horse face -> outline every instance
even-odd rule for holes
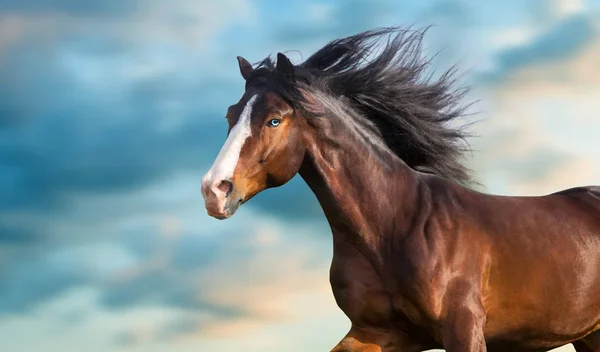
[[[202,192],[208,214],[219,219],[230,218],[240,206],[262,190],[282,185],[289,181],[299,170],[305,154],[301,133],[304,119],[296,115],[290,105],[276,93],[264,88],[251,87],[244,93],[239,102],[228,109],[227,116],[229,127],[227,138],[212,167],[202,178]],[[246,77],[241,58],[240,63],[242,74]]]

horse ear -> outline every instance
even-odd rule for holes
[[[253,71],[254,70],[252,66],[247,60],[240,56],[236,56],[239,64],[240,71],[242,76],[247,81]]]
[[[294,75],[294,66],[291,62],[284,54],[278,52],[277,57],[277,64],[276,69],[278,74],[289,77],[293,77]]]

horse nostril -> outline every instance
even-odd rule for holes
[[[225,194],[225,197],[228,197],[231,193],[233,189],[233,185],[231,181],[227,180],[221,180],[217,186],[217,189],[224,194]]]

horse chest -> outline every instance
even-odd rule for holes
[[[409,331],[413,330],[422,332],[429,328],[439,314],[440,303],[435,300],[431,285],[410,285],[412,293],[416,290],[418,294],[400,292],[385,285],[372,265],[360,253],[337,250],[334,255],[330,271],[330,280],[334,296],[339,307],[355,325],[383,328],[392,330],[399,329]],[[408,283],[398,280],[395,284],[401,286]],[[417,278],[413,272],[407,273],[407,277]],[[430,281],[420,277],[417,281],[421,282]]]
[[[334,296],[338,305],[354,324],[367,326],[393,328],[400,322],[416,321],[423,320],[421,310],[414,305],[419,303],[409,299],[401,293],[394,293],[385,285],[372,265],[362,255],[346,256],[334,254],[330,272],[330,280]]]
[[[342,258],[334,256],[331,267],[330,274],[330,281],[333,293],[337,303],[341,310],[349,317],[353,324],[372,326],[377,326],[386,325],[390,320],[393,308],[390,297],[383,284],[375,271],[365,261],[358,257],[354,258]]]

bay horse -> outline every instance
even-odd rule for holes
[[[299,173],[315,195],[329,223],[333,237],[333,255],[330,271],[330,281],[336,303],[351,321],[350,331],[331,351],[372,352],[409,352],[440,348],[453,352],[498,351],[544,351],[573,342],[577,352],[600,352],[600,186],[578,187],[542,196],[497,196],[473,190],[471,172],[460,161],[468,147],[466,125],[457,125],[458,118],[465,117],[464,90],[457,88],[454,68],[434,79],[427,71],[429,62],[422,57],[422,41],[425,31],[386,26],[330,42],[300,64],[295,65],[282,53],[254,65],[238,56],[239,67],[246,89],[240,100],[226,111],[229,129],[225,143],[212,166],[202,180],[202,192],[208,214],[221,220],[231,217],[240,206],[262,190],[283,185]]]

